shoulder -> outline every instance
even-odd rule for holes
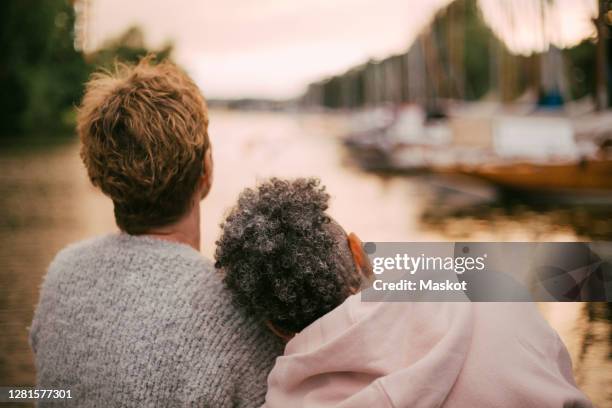
[[[100,236],[84,240],[69,244],[58,252],[48,266],[46,274],[43,279],[43,286],[47,286],[48,284],[61,278],[65,278],[70,271],[80,271],[83,273],[90,269],[88,265],[96,263],[95,258],[100,256],[111,235]]]
[[[50,268],[82,262],[86,262],[90,267],[103,262],[106,267],[119,266],[157,265],[164,266],[171,264],[177,267],[185,266],[186,268],[211,269],[213,264],[188,245],[180,244],[144,236],[133,236],[122,233],[115,233],[96,237],[73,243],[60,250],[51,263]]]
[[[276,357],[282,354],[285,344],[268,329],[263,321],[255,318],[244,308],[234,301],[231,291],[225,287],[222,273],[214,268],[207,274],[198,274],[193,282],[191,309],[196,317],[202,322],[203,326],[199,333],[205,332],[210,336],[219,338],[211,347],[217,348],[210,353],[218,357],[209,357],[231,362],[230,367],[245,367],[244,372],[236,374],[241,377],[248,376],[252,373],[266,377]]]
[[[198,316],[207,316],[213,320],[219,320],[224,332],[236,347],[243,348],[247,346],[252,347],[252,354],[277,354],[282,352],[282,343],[265,325],[261,320],[256,319],[246,310],[235,302],[232,295],[223,282],[223,277],[221,273],[213,268],[210,273],[197,275],[193,281],[192,302],[191,307]]]
[[[111,236],[112,235],[104,235],[95,237],[69,244],[58,252],[51,263],[51,266],[77,260],[87,254],[97,250],[104,246]]]

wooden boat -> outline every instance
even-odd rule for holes
[[[506,189],[540,193],[553,192],[612,194],[612,159],[594,159],[592,160],[584,160],[573,163],[559,163],[543,164],[529,163],[487,164],[472,166],[458,166],[458,173],[482,179]]]
[[[452,173],[466,175],[487,181],[502,189],[539,195],[549,195],[553,193],[567,194],[576,196],[597,195],[612,196],[612,154],[607,138],[597,141],[592,138],[580,144],[576,142],[574,127],[566,117],[528,117],[506,117],[496,118],[488,131],[483,131],[480,139],[490,142],[480,144],[480,158],[476,157],[472,163],[468,163],[461,155],[457,155],[455,163],[439,170],[444,173]],[[473,127],[462,132],[470,136],[474,134]]]

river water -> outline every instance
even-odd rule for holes
[[[486,241],[567,241],[597,239],[612,240],[612,209],[602,206],[593,208],[499,202],[491,188],[477,184],[462,184],[458,193],[456,182],[428,176],[408,177],[366,174],[348,164],[338,136],[346,131],[346,120],[342,116],[212,111],[210,132],[214,151],[215,177],[213,188],[203,207],[203,231],[202,253],[211,257],[220,221],[242,188],[270,176],[288,177],[319,176],[332,196],[330,212],[346,230],[355,232],[365,241],[442,241],[463,240]],[[57,251],[70,242],[115,230],[111,202],[89,185],[78,155],[77,140],[60,145],[3,149],[0,153],[0,385],[32,385],[35,378],[31,354],[27,341],[27,330],[37,299],[40,282],[47,266]],[[572,355],[577,382],[598,406],[612,406],[612,336],[610,303],[547,303],[539,305],[545,317],[560,334]]]

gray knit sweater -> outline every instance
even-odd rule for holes
[[[250,319],[232,304],[230,298],[213,266],[196,251],[188,246],[150,238],[118,234],[94,239],[70,246],[59,253],[50,266],[41,290],[40,300],[32,323],[30,339],[35,355],[38,386],[44,388],[70,389],[73,399],[66,405],[84,407],[161,407],[184,406],[223,407],[253,407],[262,405],[265,396],[267,375],[277,355],[282,354],[282,345],[261,323]]]

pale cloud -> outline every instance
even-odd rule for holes
[[[550,0],[546,1],[538,0],[478,0],[484,19],[498,37],[502,39],[512,52],[526,55],[547,50],[552,45],[562,48],[574,46],[582,40],[595,35],[595,28],[591,20],[597,16],[598,7],[597,0]]]
[[[405,50],[438,8],[450,0],[411,1],[401,0],[313,0],[307,1],[273,0],[176,1],[148,0],[144,1],[104,0],[93,0],[90,7],[89,48],[97,48],[108,38],[120,33],[131,25],[141,25],[151,46],[158,46],[170,40],[175,44],[176,58],[196,79],[209,97],[235,97],[252,96],[282,98],[299,95],[310,81],[346,69],[371,57],[380,58]]]
[[[150,45],[155,47],[172,40],[175,46],[175,57],[193,76],[209,97],[260,97],[283,98],[299,95],[309,82],[340,72],[371,58],[382,58],[406,50],[417,35],[440,8],[448,4],[450,0],[235,0],[214,1],[207,0],[90,0],[90,14],[88,32],[88,44],[91,49],[98,47],[107,39],[134,25],[142,27]],[[524,5],[532,7],[540,0],[480,0],[487,21],[504,38],[521,50],[541,46],[534,38],[537,21],[528,18],[520,23],[520,30],[509,31],[502,4],[514,3],[519,9]],[[588,29],[583,21],[593,0],[555,0],[560,5],[557,18],[563,26],[555,32],[560,38],[554,41],[566,44],[574,41]]]

